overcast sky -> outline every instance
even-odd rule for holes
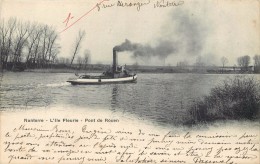
[[[192,64],[199,55],[209,65],[220,65],[220,58],[223,56],[227,57],[229,61],[228,65],[233,66],[236,62],[237,57],[247,55],[252,57],[256,54],[260,54],[260,32],[259,23],[260,5],[257,0],[216,0],[212,1],[204,0],[183,0],[183,2],[178,0],[170,0],[167,2],[174,2],[181,5],[173,7],[155,8],[156,0],[150,0],[149,5],[141,6],[139,12],[137,7],[117,7],[118,1],[114,0],[105,1],[103,4],[115,4],[115,6],[103,9],[102,6],[99,12],[97,8],[91,10],[100,0],[28,0],[5,0],[1,2],[1,18],[7,19],[13,17],[27,21],[44,23],[55,27],[57,31],[61,32],[59,42],[62,47],[59,57],[72,57],[72,47],[79,29],[86,30],[86,37],[83,41],[79,55],[83,53],[85,49],[90,50],[92,63],[103,63],[110,64],[112,61],[112,50],[114,46],[119,45],[127,39],[134,43],[138,43],[144,47],[158,48],[160,53],[163,49],[170,50],[161,57],[160,54],[153,55],[149,58],[138,57],[134,59],[133,52],[119,52],[119,64],[131,64],[138,60],[139,64],[156,65],[160,65],[164,64],[164,58],[166,65],[175,65],[179,61],[185,60]],[[90,12],[77,22],[65,31],[66,25],[63,21],[67,18],[70,12],[73,18],[69,20],[67,27],[89,11]],[[149,0],[123,0],[126,2],[149,2]]]

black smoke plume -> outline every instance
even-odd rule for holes
[[[122,44],[114,47],[114,50],[118,52],[128,51],[133,52],[133,57],[137,58],[138,57],[145,58],[149,58],[155,56],[156,56],[163,59],[167,57],[169,55],[177,51],[177,50],[171,41],[160,41],[157,46],[152,47],[152,46],[148,44],[144,45],[137,43],[133,43],[127,39]]]
[[[129,51],[133,53],[133,57],[137,58],[139,57],[144,58],[157,57],[161,59],[166,59],[169,55],[173,55],[184,54],[190,56],[197,56],[201,55],[206,36],[206,30],[205,26],[202,21],[192,14],[190,12],[182,10],[178,10],[171,13],[170,18],[162,29],[161,36],[154,42],[158,43],[153,46],[149,44],[145,44],[133,43],[127,39],[120,45],[113,47],[118,52]]]

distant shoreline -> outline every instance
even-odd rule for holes
[[[260,73],[248,72],[219,72],[205,71],[207,70],[202,71],[184,70],[178,70],[160,69],[139,69],[133,70],[131,69],[132,72],[137,73],[150,73],[154,74],[165,73],[175,73],[177,74],[182,73],[201,74],[258,74]],[[105,71],[106,70],[95,69],[83,70],[85,69],[80,70],[67,68],[45,68],[47,69],[41,68],[43,69],[26,69],[22,71],[16,71],[6,70],[2,70],[2,73],[9,72],[24,72],[43,73],[82,73],[101,73]]]
[[[139,73],[186,73],[209,74],[259,74],[260,72],[260,67],[248,66],[249,67],[228,66],[222,67],[224,66],[193,66],[189,65],[173,66],[167,65],[169,66],[155,66],[141,65],[135,64],[137,65],[125,65],[126,69],[130,71],[130,72]],[[3,70],[5,71],[22,72],[30,72],[53,73],[101,73],[109,69],[111,69],[111,65],[105,64],[92,64],[84,65],[74,64],[71,66],[67,64],[56,64],[50,65],[47,67],[42,67],[38,68],[34,67],[26,67],[26,65],[22,64],[13,68],[11,64]]]

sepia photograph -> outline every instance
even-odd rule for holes
[[[117,164],[145,163],[158,164],[197,164],[256,164],[260,163],[260,55],[260,0],[254,0],[76,0],[0,0],[0,164]]]

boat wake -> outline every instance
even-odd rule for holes
[[[46,84],[47,87],[61,87],[70,85],[70,84],[66,82],[61,82],[63,83],[58,83]]]

